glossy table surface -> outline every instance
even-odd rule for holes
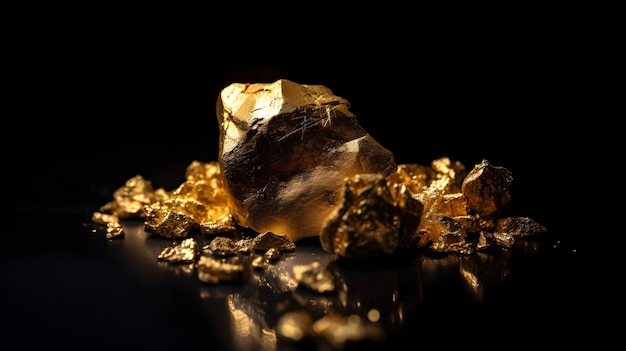
[[[317,317],[332,313],[344,316],[356,314],[365,320],[368,312],[375,309],[380,315],[376,325],[384,331],[385,338],[344,344],[344,349],[359,349],[363,347],[413,349],[422,343],[500,349],[503,344],[530,347],[575,342],[571,335],[581,330],[584,296],[580,274],[584,267],[581,250],[571,227],[550,216],[539,216],[550,231],[534,237],[518,239],[512,248],[499,248],[469,255],[411,252],[386,260],[356,263],[339,259],[323,250],[316,238],[301,240],[293,252],[285,252],[265,270],[248,270],[241,282],[212,285],[201,282],[193,265],[167,263],[157,259],[159,252],[173,244],[171,240],[147,235],[140,220],[124,220],[125,237],[117,239],[107,239],[102,228],[90,221],[90,213],[109,200],[113,190],[122,184],[118,180],[95,177],[94,184],[71,189],[72,181],[54,177],[59,187],[37,203],[22,199],[14,216],[1,249],[4,311],[3,347],[35,349],[53,345],[76,350],[88,345],[100,349],[129,349],[246,350],[337,349],[322,339],[294,345],[277,338],[275,328],[281,316],[288,312],[303,310]],[[337,282],[337,290],[329,294],[314,293],[294,284],[293,266],[319,262],[332,272]],[[513,198],[519,213],[532,212],[529,202],[520,193]],[[169,166],[164,171],[176,182],[183,167]],[[201,247],[210,237],[196,236]],[[242,262],[248,262],[253,255],[242,255]]]

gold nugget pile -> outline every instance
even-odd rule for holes
[[[362,128],[349,109],[350,103],[323,85],[305,85],[282,79],[275,82],[250,84],[234,83],[222,90],[217,102],[217,118],[220,129],[218,160],[207,162],[193,161],[186,169],[184,182],[174,190],[156,189],[140,175],[133,177],[113,193],[113,199],[93,214],[93,220],[106,225],[108,238],[123,237],[122,219],[143,218],[147,233],[171,239],[183,239],[197,235],[221,237],[245,227],[283,248],[295,249],[295,243],[304,238],[319,237],[322,249],[343,258],[368,258],[394,255],[401,249],[423,249],[437,252],[469,254],[492,247],[511,247],[516,239],[545,232],[546,228],[529,217],[508,217],[503,215],[511,200],[510,188],[514,179],[510,171],[485,160],[468,170],[461,162],[445,157],[432,161],[430,165],[396,164],[393,155]],[[250,241],[233,243],[232,250],[270,249],[272,245]]]

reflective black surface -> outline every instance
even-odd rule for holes
[[[353,263],[340,260],[322,250],[316,240],[303,240],[293,253],[285,253],[266,270],[248,270],[242,283],[205,284],[199,281],[192,265],[168,263],[156,260],[162,249],[173,244],[170,240],[147,236],[140,221],[125,221],[126,236],[122,239],[108,239],[83,216],[49,212],[36,218],[22,218],[22,233],[37,240],[27,244],[17,239],[6,241],[3,247],[3,269],[5,312],[11,323],[5,327],[5,342],[14,347],[39,348],[48,345],[61,345],[73,348],[90,345],[106,348],[149,348],[160,350],[176,347],[198,350],[247,350],[328,349],[324,342],[294,346],[276,339],[273,329],[281,315],[290,311],[304,310],[319,318],[328,313],[365,316],[373,308],[380,312],[380,323],[386,334],[384,342],[362,342],[348,347],[403,347],[426,341],[458,346],[480,344],[490,345],[498,340],[529,347],[541,343],[572,339],[570,333],[580,329],[581,260],[576,247],[561,242],[554,233],[519,241],[510,249],[496,249],[470,255],[437,255],[421,252],[399,256],[391,260]],[[294,284],[292,266],[321,262],[337,278],[337,291],[331,294],[314,293]],[[201,245],[211,239],[199,236]],[[244,262],[252,256],[243,255]]]
[[[56,40],[59,58],[28,66],[36,73],[37,98],[28,101],[44,109],[36,118],[16,118],[19,139],[5,146],[8,174],[6,211],[1,252],[3,319],[0,342],[2,349],[41,349],[47,347],[78,349],[284,350],[290,347],[273,339],[272,329],[283,312],[300,308],[317,315],[327,312],[362,314],[372,308],[379,309],[386,334],[385,341],[350,346],[414,349],[427,345],[443,349],[459,346],[493,349],[547,346],[568,347],[588,338],[589,282],[595,271],[589,270],[588,254],[594,244],[584,240],[594,228],[584,212],[591,197],[579,194],[581,171],[596,158],[588,154],[583,131],[576,123],[553,123],[558,119],[584,114],[590,106],[579,68],[584,66],[577,53],[580,41],[566,35],[556,45],[544,34],[522,32],[507,30],[472,36],[466,30],[424,42],[417,60],[410,36],[404,45],[388,44],[386,40],[315,50],[291,49],[256,51],[238,44],[225,54],[215,35],[206,35],[202,47],[154,38],[136,42],[121,33],[106,43],[91,36],[78,51],[74,41]],[[422,252],[364,266],[336,260],[311,239],[298,244],[294,254],[286,254],[266,271],[250,271],[244,283],[209,286],[198,281],[191,267],[157,262],[156,255],[169,241],[145,236],[140,222],[126,222],[127,236],[121,240],[107,240],[101,232],[91,232],[90,213],[111,199],[112,192],[137,173],[159,186],[171,190],[184,180],[184,168],[193,160],[216,161],[218,148],[215,103],[220,89],[233,82],[271,81],[283,77],[302,83],[327,85],[338,95],[348,98],[363,127],[394,153],[397,162],[426,164],[445,155],[470,167],[484,159],[510,170],[514,178],[510,215],[530,216],[548,228],[547,234],[518,241],[513,248],[468,255],[433,255]],[[336,294],[320,296],[292,286],[290,267],[315,260],[328,266],[340,283]],[[324,349],[324,345],[299,345],[306,349]],[[373,58],[372,52],[385,53],[383,60]],[[150,49],[161,46],[169,55]]]

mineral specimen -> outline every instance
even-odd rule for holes
[[[110,222],[105,225],[107,226],[106,233],[106,238],[108,239],[121,238],[124,236],[124,232],[123,227],[120,222]]]
[[[120,219],[116,216],[111,214],[104,213],[97,211],[92,213],[92,221],[99,224],[106,225],[109,223],[114,223],[112,222],[118,223]]]
[[[172,210],[165,206],[154,206],[148,207],[145,224],[145,228],[148,233],[172,239],[183,238],[188,236],[190,232],[197,227],[198,223],[190,216],[188,214]]]
[[[188,238],[183,240],[165,248],[160,253],[157,258],[171,263],[180,262],[195,262],[198,251],[198,242],[193,238]]]
[[[164,193],[164,189],[159,189],[155,190],[152,185],[151,181],[147,180],[140,175],[137,175],[128,179],[125,184],[114,191],[113,196],[113,200],[100,208],[100,212],[114,215],[120,219],[129,218],[141,218],[145,217],[145,207],[156,202],[157,202]]]
[[[281,251],[294,251],[296,247],[294,242],[289,239],[283,235],[278,235],[271,232],[267,232],[258,234],[252,241],[251,246],[252,249],[258,251],[263,251],[271,249],[277,249]]]
[[[124,231],[123,227],[120,222],[118,216],[97,211],[92,214],[92,222],[106,226],[106,238],[109,239],[124,238]]]
[[[234,223],[227,202],[227,196],[221,183],[220,168],[217,162],[210,162],[204,163],[197,161],[192,161],[186,169],[186,180],[176,189],[159,198],[160,199],[145,206],[146,230],[150,233],[169,238],[178,238],[187,237],[192,230],[198,229],[205,234],[218,234],[235,230]]]
[[[241,247],[229,237],[215,236],[206,246],[202,248],[210,253],[210,254],[220,256],[226,256],[235,255],[241,251]]]
[[[328,218],[324,225],[320,238],[321,245],[327,251],[343,257],[358,258],[385,256],[393,254],[401,243],[409,243],[416,230],[422,211],[422,204],[398,188],[392,193],[385,178],[380,174],[362,174],[347,178],[341,196],[341,204]]]
[[[148,233],[174,239],[187,237],[192,231],[197,229],[204,234],[218,234],[235,231],[235,226],[227,201],[228,194],[224,191],[218,161],[206,162],[193,161],[187,167],[185,174],[185,181],[176,189],[168,191],[162,188],[154,189],[151,182],[140,175],[135,176],[127,180],[124,185],[116,190],[113,195],[113,200],[102,206],[98,211],[93,213],[92,220],[97,223],[105,224],[124,219],[143,218],[145,222],[145,228]]]
[[[220,130],[219,161],[233,216],[237,223],[261,233],[270,232],[286,236],[294,241],[320,234],[326,217],[336,208],[345,177],[359,174],[376,173],[387,176],[396,170],[393,154],[377,142],[358,122],[355,115],[349,111],[349,101],[336,95],[326,86],[298,84],[289,80],[281,79],[270,84],[259,83],[253,84],[233,83],[222,90],[217,101],[217,114]]]
[[[511,200],[510,187],[513,182],[513,178],[511,173],[508,169],[490,164],[487,160],[483,160],[480,164],[476,165],[470,172],[463,181],[461,190],[467,200],[467,204],[470,209],[479,216],[486,220],[496,219],[508,206]]]
[[[492,246],[511,247],[517,238],[544,232],[546,228],[526,217],[502,217],[510,201],[511,172],[505,168],[495,166],[484,160],[468,173],[462,163],[443,157],[432,162],[430,167],[414,164],[400,164],[395,172],[384,178],[380,175],[357,175],[346,179],[341,205],[328,218],[320,237],[322,247],[327,251],[343,257],[356,258],[373,257],[395,253],[397,247],[411,247],[426,248],[430,251],[469,254],[478,249],[483,250]],[[396,221],[401,222],[399,235],[394,229]]]

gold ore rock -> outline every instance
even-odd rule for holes
[[[381,145],[361,127],[354,114],[349,111],[350,103],[324,86],[299,84],[284,78],[271,83],[233,83],[222,90],[217,101],[217,116],[220,128],[219,160],[226,190],[230,195],[231,209],[237,223],[261,233],[268,232],[285,235],[293,241],[320,235],[326,219],[339,204],[341,191],[346,178],[359,174],[382,174],[385,178],[398,169],[392,153]]]

